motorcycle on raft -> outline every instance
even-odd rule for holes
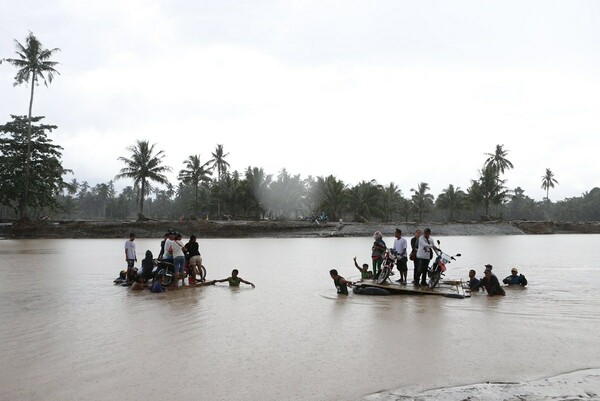
[[[437,286],[441,278],[445,273],[447,264],[451,263],[457,257],[461,257],[460,252],[454,256],[444,253],[439,247],[441,241],[437,240],[438,248],[435,248],[436,257],[432,266],[428,267],[428,278],[429,276],[428,288],[432,289]],[[392,271],[394,263],[397,258],[397,252],[392,248],[387,250],[386,250],[379,274],[376,278],[376,282],[379,284],[383,284],[387,280],[389,276],[394,274]]]
[[[380,271],[376,277],[376,282],[379,284],[383,284],[387,280],[389,276],[394,274],[392,271],[396,258],[397,253],[395,249],[391,248],[387,249],[384,255],[382,263],[380,267]]]
[[[451,263],[452,260],[456,261],[455,257],[459,257],[462,255],[459,253],[453,256],[449,255],[445,253],[439,248],[440,244],[440,240],[437,241],[438,247],[433,249],[436,254],[435,262],[428,269],[428,278],[429,276],[428,288],[432,289],[437,286],[441,278],[445,273],[447,264]]]

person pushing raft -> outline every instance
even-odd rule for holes
[[[241,282],[242,283],[253,286],[252,287],[252,288],[256,288],[254,284],[250,282],[245,280],[238,276],[239,272],[237,269],[233,269],[230,277],[218,280],[214,280],[209,283],[215,285],[213,284],[224,282],[228,282],[230,287],[239,287]]]

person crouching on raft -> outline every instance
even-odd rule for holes
[[[214,285],[214,284],[224,282],[228,282],[230,287],[239,287],[241,282],[245,284],[250,285],[254,288],[256,288],[254,284],[248,281],[243,280],[241,277],[238,277],[239,272],[237,269],[233,269],[230,277],[224,279],[211,281],[210,283]]]

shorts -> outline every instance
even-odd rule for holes
[[[202,257],[199,255],[195,255],[197,256],[192,256],[189,261],[189,265],[192,266],[197,265],[195,266],[200,266],[202,263]]]
[[[173,259],[174,273],[183,273],[184,270],[185,258],[184,256],[178,256]]]
[[[129,269],[133,268],[135,263],[135,259],[127,259],[127,268]]]
[[[408,270],[407,265],[407,258],[405,257],[403,257],[397,260],[397,267],[399,271],[406,271]]]

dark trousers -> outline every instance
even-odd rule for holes
[[[415,279],[415,284],[419,284],[419,277],[420,279],[420,285],[427,285],[427,273],[430,259],[417,259],[418,265],[417,273],[418,275],[416,281]]]
[[[418,259],[414,258],[416,259],[413,261],[414,266],[413,277],[414,284],[418,285],[419,283],[419,276],[420,278],[419,271],[419,259]]]

